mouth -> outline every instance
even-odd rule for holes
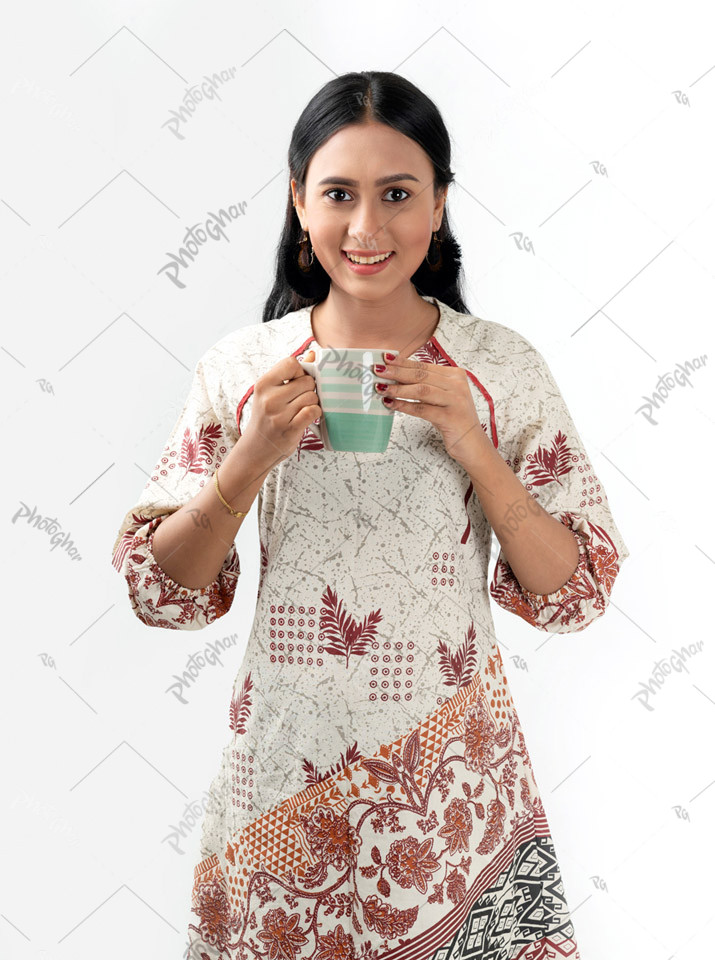
[[[366,265],[370,266],[381,263],[386,262],[395,255],[395,251],[371,252],[367,252],[348,250],[342,250],[341,255],[350,262],[357,265]]]

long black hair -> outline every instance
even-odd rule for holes
[[[304,193],[306,171],[312,156],[328,138],[342,128],[352,124],[379,122],[394,128],[420,145],[434,165],[434,194],[454,181],[454,172],[450,169],[451,147],[449,136],[441,115],[433,101],[408,80],[393,72],[363,71],[346,73],[326,83],[312,98],[302,112],[293,130],[288,153],[289,178],[295,178],[297,192]],[[329,293],[331,278],[315,256],[307,273],[299,267],[298,258],[303,231],[295,208],[289,183],[283,230],[277,247],[274,285],[264,307],[262,321],[266,322],[302,308],[321,302]],[[433,296],[458,312],[469,313],[463,298],[460,248],[452,234],[445,202],[437,243],[432,240],[427,255],[429,264],[424,260],[410,279],[420,296]]]

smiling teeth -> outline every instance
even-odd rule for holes
[[[384,261],[393,254],[391,252],[385,255],[370,257],[360,257],[354,256],[346,252],[346,255],[352,262],[360,264],[372,264]]]

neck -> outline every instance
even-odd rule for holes
[[[377,300],[364,300],[347,295],[332,284],[327,298],[312,308],[311,321],[313,334],[320,347],[350,349],[357,348],[376,349],[395,348],[404,356],[409,356],[430,338],[439,320],[439,308],[419,295],[411,283],[396,290],[385,299]]]

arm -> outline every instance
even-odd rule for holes
[[[170,629],[199,630],[227,613],[231,606],[241,568],[234,541],[243,518],[233,518],[217,496],[211,475],[220,466],[219,481],[222,494],[236,511],[248,512],[268,472],[257,465],[250,448],[233,440],[211,401],[203,359],[197,365],[187,401],[170,435],[160,459],[137,504],[125,515],[112,551],[112,566],[126,578],[133,613],[146,625]]]
[[[578,538],[570,529],[549,513],[527,492],[518,476],[512,471],[482,431],[474,431],[480,447],[477,461],[468,471],[483,510],[501,545],[501,553],[524,592],[534,595],[546,595],[557,592],[569,580],[576,570],[579,559]]]
[[[244,517],[234,517],[226,508],[217,494],[213,479],[210,478],[192,500],[164,519],[153,534],[152,551],[157,562],[167,576],[185,587],[196,589],[212,585],[218,578]],[[219,488],[223,497],[236,512],[248,513],[270,469],[259,465],[250,446],[242,438],[230,451],[218,471]]]
[[[525,340],[526,351],[515,388],[502,419],[504,458],[483,435],[476,437],[475,456],[468,470],[481,504],[500,545],[490,589],[491,596],[504,609],[515,614],[538,629],[554,633],[579,632],[604,613],[619,569],[629,553],[613,519],[605,492],[590,463],[587,453],[545,359]]]

